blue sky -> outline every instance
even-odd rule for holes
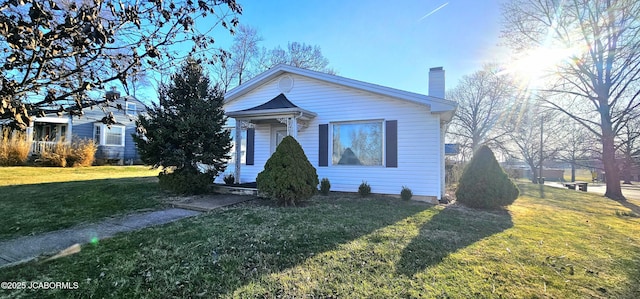
[[[238,0],[244,11],[240,19],[241,23],[256,27],[264,39],[261,46],[272,48],[279,45],[283,47],[289,42],[297,41],[320,46],[324,55],[330,60],[330,66],[341,76],[408,91],[427,94],[429,67],[443,66],[446,72],[447,89],[454,87],[462,76],[479,70],[483,63],[499,61],[504,52],[498,45],[501,22],[500,5],[498,0],[467,0],[455,1],[433,0],[384,1],[380,0],[318,1],[298,1],[284,0],[274,1]],[[217,46],[227,48],[233,38],[226,33],[216,34]]]

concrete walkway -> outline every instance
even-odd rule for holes
[[[84,244],[112,236],[118,233],[137,230],[148,227],[167,223],[193,216],[222,207],[236,204],[257,198],[253,196],[248,196],[229,194],[216,194],[175,198],[165,202],[174,208],[156,211],[131,214],[123,216],[109,218],[97,223],[80,225],[67,229],[30,236],[21,237],[11,240],[0,242],[0,268],[25,262],[42,255],[54,254],[78,244]]]
[[[86,244],[97,238],[97,240],[113,236],[117,233],[136,230],[148,227],[167,223],[187,217],[198,215],[200,212],[191,210],[176,208],[171,208],[164,210],[133,214],[128,215],[115,218],[110,218],[98,223],[81,225],[67,229],[30,236],[20,237],[16,239],[0,242],[0,268],[25,262],[44,254],[52,254],[70,247],[76,244]]]

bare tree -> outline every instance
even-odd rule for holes
[[[328,67],[329,62],[327,58],[323,56],[320,47],[316,45],[314,46],[296,42],[289,42],[286,49],[284,49],[277,47],[268,52],[268,60],[265,65],[267,69],[278,64],[286,64],[301,68],[332,74],[336,74],[335,70]]]
[[[615,160],[615,138],[621,131],[631,115],[640,105],[640,89],[636,87],[640,76],[640,2],[631,0],[572,0],[568,1],[546,0],[512,0],[504,5],[505,28],[502,35],[517,50],[537,48],[552,50],[565,56],[547,69],[552,75],[548,77],[548,86],[542,89],[553,95],[573,96],[573,103],[583,108],[590,107],[591,114],[585,115],[574,109],[571,102],[549,98],[545,101],[556,109],[566,114],[585,127],[601,140],[603,153],[602,158],[606,175],[606,197],[617,200],[625,200],[621,191],[619,171]],[[597,118],[590,118],[594,113]]]
[[[219,24],[232,32],[238,22],[236,15],[241,13],[242,9],[234,0],[172,1],[132,1],[99,0],[81,1],[23,0],[19,1],[1,1],[0,6],[0,44],[4,51],[0,53],[0,61],[4,62],[2,83],[0,91],[0,119],[10,119],[14,128],[24,129],[30,124],[31,116],[57,112],[81,115],[83,108],[94,105],[98,102],[87,95],[91,90],[104,89],[105,84],[114,81],[127,86],[127,78],[145,69],[161,69],[170,67],[173,62],[187,55],[199,55],[202,62],[216,59],[221,52],[212,48],[213,40],[209,32]],[[189,53],[181,53],[177,44],[187,48]],[[201,19],[206,26],[195,26],[195,22]],[[105,118],[108,124],[113,119]]]
[[[632,178],[632,170],[636,162],[633,157],[638,154],[638,146],[640,138],[640,122],[637,118],[626,123],[622,133],[619,137],[620,141],[619,146],[619,151],[622,156],[622,174],[623,184],[631,184]]]
[[[526,95],[520,95],[519,100],[514,100],[514,104],[510,107],[509,112],[505,117],[504,129],[509,139],[502,147],[509,148],[516,147],[517,153],[511,156],[519,156],[529,167],[532,175],[531,180],[535,183],[538,176],[542,177],[542,168],[544,161],[556,157],[559,150],[559,143],[560,135],[558,134],[561,121],[556,114],[540,106],[538,101],[528,101],[522,98]]]
[[[234,82],[236,79],[236,73],[232,71],[230,64],[231,63],[228,57],[224,56],[225,57],[221,57],[220,61],[212,66],[212,70],[213,75],[216,79],[216,83],[219,89],[223,94],[227,92],[227,90],[234,86]],[[230,52],[229,55],[233,55]]]
[[[319,46],[312,46],[304,43],[292,42],[288,43],[287,48],[283,49],[279,46],[272,49],[268,49],[259,45],[263,38],[255,27],[243,25],[238,27],[238,32],[234,38],[234,42],[230,49],[220,58],[220,63],[214,66],[213,72],[216,77],[221,90],[225,92],[229,89],[241,84],[244,82],[278,64],[286,64],[298,67],[333,74],[337,73],[334,70],[328,67],[329,61],[323,55]]]
[[[508,103],[515,98],[515,87],[512,80],[506,75],[500,74],[496,65],[484,65],[483,69],[470,75],[464,76],[456,87],[448,92],[447,98],[458,102],[458,107],[447,133],[452,137],[451,138],[463,146],[467,152],[473,152],[481,145],[486,143],[495,145],[499,143],[499,138],[505,135],[501,127],[501,118]]]
[[[561,137],[559,141],[560,143],[558,154],[558,160],[569,163],[571,166],[571,181],[575,181],[576,169],[579,166],[586,166],[580,162],[591,158],[597,150],[597,142],[592,133],[582,126],[569,119],[571,124],[563,124],[563,130],[559,132]]]
[[[231,48],[231,54],[232,52],[231,60],[232,62],[231,69],[235,74],[238,81],[238,85],[242,84],[244,78],[249,78],[253,76],[252,69],[255,64],[252,61],[256,59],[259,50],[258,43],[264,39],[258,34],[257,28],[241,25],[238,29],[238,33],[234,38],[234,43]]]

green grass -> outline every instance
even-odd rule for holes
[[[148,167],[137,166],[133,167],[96,167],[74,168],[18,167],[0,167],[0,240],[67,228],[80,223],[98,221],[105,217],[130,212],[141,209],[156,208],[160,206],[159,196],[163,194],[158,190],[157,177],[158,170],[149,170]]]
[[[78,254],[49,262],[34,262],[0,271],[0,281],[66,281],[79,283],[79,290],[0,291],[0,295],[20,297],[124,297],[128,298],[255,297],[385,298],[389,297],[466,298],[639,298],[640,291],[640,219],[632,216],[628,209],[616,202],[591,194],[525,184],[521,186],[522,196],[505,211],[489,212],[450,206],[444,207],[384,198],[362,199],[352,196],[346,199],[319,196],[306,206],[295,208],[276,207],[262,201],[254,201],[162,226],[125,234],[84,247]]]

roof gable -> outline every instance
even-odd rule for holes
[[[263,104],[247,109],[243,110],[244,111],[255,111],[273,109],[297,108],[298,108],[298,106],[289,101],[283,93],[280,93],[279,95],[267,102]]]
[[[225,94],[225,103],[233,101],[275,78],[281,75],[288,73],[355,89],[401,100],[416,104],[429,106],[431,113],[441,114],[442,120],[449,121],[456,109],[458,103],[443,99],[420,94],[387,87],[329,74],[309,70],[283,64],[279,64],[260,74],[241,85],[236,87]]]

